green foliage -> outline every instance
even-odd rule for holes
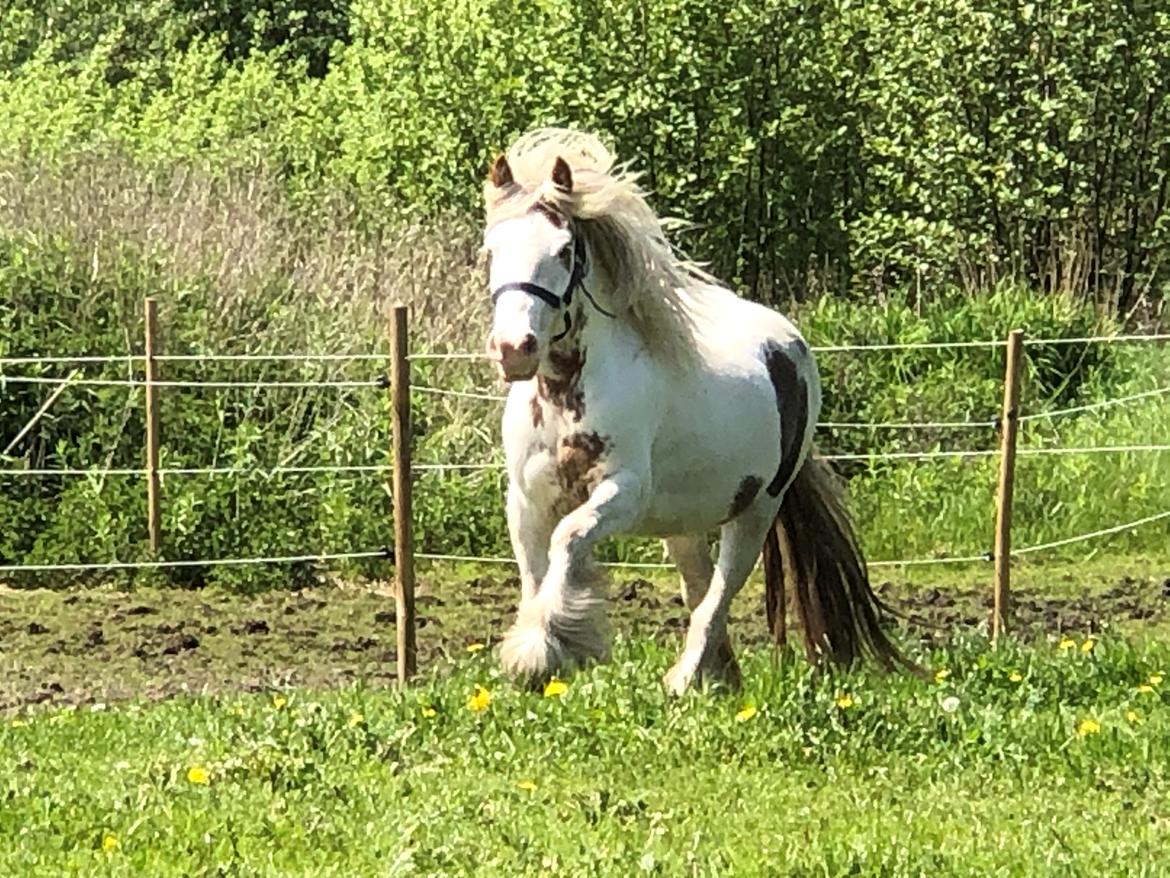
[[[255,161],[268,165],[307,211],[339,189],[357,198],[363,222],[376,225],[391,217],[476,210],[479,179],[491,152],[534,124],[559,123],[599,129],[643,172],[661,210],[699,223],[687,247],[753,296],[773,303],[814,290],[850,288],[866,295],[909,285],[928,297],[958,282],[975,290],[1012,277],[1034,288],[1068,290],[1127,313],[1146,294],[1162,296],[1170,272],[1165,157],[1170,146],[1170,15],[1158,4],[1081,0],[1071,4],[910,2],[810,4],[799,0],[710,4],[704,0],[467,1],[454,8],[420,0],[267,0],[125,4],[19,0],[0,14],[0,148],[43,156],[106,143],[150,161],[198,158],[218,166]]]
[[[980,637],[918,657],[948,675],[938,682],[872,672],[817,674],[803,661],[776,662],[768,651],[745,656],[746,691],[736,699],[700,697],[666,701],[656,681],[675,653],[654,643],[618,642],[615,662],[573,677],[560,697],[543,697],[503,682],[486,652],[420,681],[409,690],[292,691],[33,713],[0,721],[0,748],[11,768],[0,775],[1,869],[7,874],[323,874],[582,874],[983,875],[1110,874],[1123,861],[1128,875],[1162,874],[1170,703],[1162,676],[1170,655],[1163,643],[1142,647],[1105,635],[1091,651],[1007,642],[993,652]],[[478,685],[492,694],[484,710],[472,712],[467,700]]]

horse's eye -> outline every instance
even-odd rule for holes
[[[558,259],[567,267],[570,265],[572,258],[572,247],[571,243],[566,243],[557,254]]]

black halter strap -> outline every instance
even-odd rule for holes
[[[564,293],[560,296],[545,287],[531,282],[511,282],[503,284],[493,291],[491,296],[493,304],[505,293],[511,291],[520,291],[539,299],[555,309],[566,308],[571,305],[573,296],[576,290],[580,289],[582,293],[599,312],[611,318],[616,316],[599,305],[583,284],[586,270],[586,251],[583,237],[574,235],[573,248],[573,264],[568,284]],[[567,335],[572,325],[570,312],[565,311],[565,328],[551,340],[556,343]]]

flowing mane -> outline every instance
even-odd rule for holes
[[[615,157],[594,134],[546,127],[523,134],[506,152],[515,183],[503,190],[486,181],[484,188],[487,226],[530,211],[539,201],[552,205],[572,219],[594,255],[594,267],[604,274],[612,306],[627,318],[653,353],[678,366],[694,361],[702,346],[703,314],[734,295],[694,263],[677,255],[667,239],[666,230],[679,224],[657,217],[637,182],[638,175],[624,165],[618,165]],[[565,194],[550,183],[550,170],[559,156],[572,168],[573,192]]]

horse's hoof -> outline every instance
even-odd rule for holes
[[[559,642],[543,627],[514,625],[504,637],[500,647],[500,662],[505,672],[513,678],[527,680],[531,686],[536,686],[540,681],[550,679],[564,665],[564,652]]]
[[[677,697],[683,696],[690,687],[695,675],[695,671],[685,666],[681,659],[663,676],[663,684],[667,692],[671,695]]]

